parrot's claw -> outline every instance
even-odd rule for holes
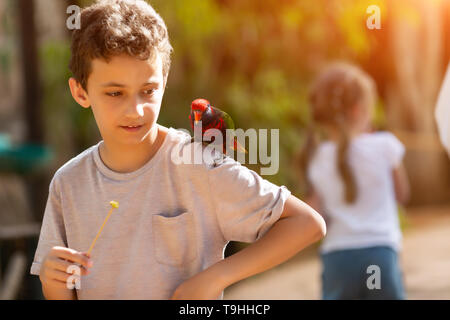
[[[226,157],[226,154],[223,152],[219,151],[221,155],[221,158],[219,159],[215,159],[213,163],[213,167],[217,167]],[[213,143],[210,141],[202,141],[203,146],[208,146]],[[193,143],[195,140],[195,138],[191,136],[190,143]]]

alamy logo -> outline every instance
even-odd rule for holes
[[[367,269],[367,274],[371,274],[368,278],[366,282],[367,287],[369,290],[380,289],[381,289],[381,271],[379,266],[375,265],[369,265]]]
[[[379,6],[375,5],[371,5],[366,9],[366,13],[370,15],[366,21],[366,24],[367,28],[371,30],[376,29],[381,29],[381,11]]]
[[[204,148],[191,148],[181,144],[173,149],[171,155],[171,159],[174,164],[196,164],[207,163],[208,165],[219,164],[224,158],[220,156],[223,150],[224,141],[229,146],[231,141],[237,140],[237,142],[247,150],[249,164],[255,164],[259,163],[266,166],[260,168],[260,175],[276,175],[279,169],[279,129],[270,129],[270,156],[268,151],[269,133],[267,129],[258,129],[250,128],[245,131],[242,129],[226,129],[225,138],[220,130],[213,128],[206,130],[204,136],[202,133],[201,121],[199,121],[200,125],[194,127],[194,142],[212,142]],[[237,152],[237,161],[242,164],[246,164],[246,153]],[[227,148],[226,155],[234,159],[234,153],[231,148]],[[183,131],[190,135],[188,130],[182,128],[177,130]],[[246,142],[247,138],[249,142],[247,146]]]
[[[68,17],[66,21],[66,25],[69,30],[80,29],[81,27],[81,10],[79,6],[75,5],[70,5],[72,6],[67,7],[66,14],[72,14]]]
[[[67,278],[66,283],[67,289],[71,289],[69,290],[75,289],[73,288],[80,289],[81,287],[81,277],[80,279],[81,274],[81,270],[79,266],[75,265],[71,265],[67,268],[66,272],[69,274],[73,274]]]

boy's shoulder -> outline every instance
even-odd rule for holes
[[[76,177],[79,177],[86,172],[82,172],[88,167],[93,165],[93,154],[98,147],[101,142],[100,142],[86,149],[80,153],[76,156],[72,158],[65,163],[56,171],[54,175],[54,179],[59,179],[63,178],[68,179]]]
[[[56,171],[55,175],[64,176],[76,174],[80,173],[79,171],[84,169],[87,165],[91,166],[95,165],[95,154],[102,143],[100,140],[98,143],[86,149],[74,157],[69,160],[65,163]],[[178,145],[182,145],[186,144],[191,135],[186,132],[178,129],[171,128],[167,128],[167,133],[166,140],[164,144],[169,149],[174,146]]]
[[[189,166],[189,169],[210,169],[215,168],[221,164],[226,160],[228,162],[232,161],[233,162],[240,165],[241,164],[229,156],[224,154],[213,147],[198,141],[192,141],[192,135],[184,129],[176,129],[170,128],[168,136],[170,141],[167,145],[167,152],[170,159],[174,165]]]
[[[191,139],[191,135],[188,130],[184,129],[176,129],[172,127],[168,127],[170,128],[167,128],[167,135],[166,137],[171,145],[183,144],[187,144],[190,140]]]
[[[223,158],[223,154],[212,149],[211,152],[205,152],[206,146],[199,142],[191,142],[192,136],[186,129],[176,129],[171,127],[167,129],[167,134],[162,146],[158,151],[160,157],[164,159],[163,161],[170,161],[174,166],[188,167],[188,172],[194,173],[194,171],[205,169],[209,169],[216,166]],[[95,170],[96,166],[100,165],[95,163],[101,161],[98,154],[98,149],[102,141],[88,148],[62,165],[54,174],[54,179],[59,180],[63,179],[65,182],[70,183],[86,176],[91,170]],[[201,155],[201,162],[197,162],[198,156]]]

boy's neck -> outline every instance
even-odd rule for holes
[[[99,150],[100,156],[104,164],[110,169],[116,172],[123,173],[129,173],[137,170],[143,166],[152,159],[160,148],[167,134],[168,129],[157,124],[152,129],[147,139],[138,145],[118,145],[104,141],[100,146]]]

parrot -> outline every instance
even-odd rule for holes
[[[222,150],[223,154],[227,154],[227,150],[231,150],[246,153],[248,153],[246,149],[237,141],[237,137],[233,134],[233,141],[226,141],[226,129],[235,129],[234,123],[230,115],[216,107],[213,107],[209,101],[205,99],[200,98],[194,100],[191,104],[191,111],[189,117],[191,127],[194,131],[195,125],[200,125],[199,121],[202,121],[202,140],[213,140],[211,141],[205,141],[202,143],[208,144],[213,143],[215,137],[204,139],[209,136],[207,130],[213,128],[220,130],[222,132],[223,142],[223,146]],[[194,141],[194,137],[191,140],[192,143]]]

